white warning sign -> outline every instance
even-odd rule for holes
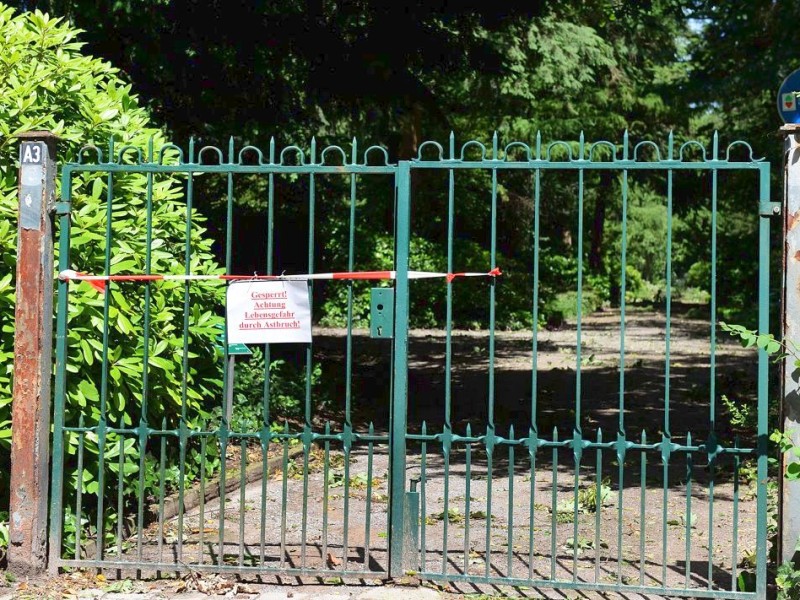
[[[230,284],[227,291],[227,343],[260,344],[291,343],[311,343],[311,320],[308,287],[306,281],[244,281]]]

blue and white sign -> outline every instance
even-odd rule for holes
[[[800,123],[800,110],[798,110],[798,94],[800,94],[800,69],[793,72],[785,79],[780,88],[777,97],[777,105],[779,114],[785,123],[794,124]]]

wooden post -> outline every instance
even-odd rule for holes
[[[47,518],[50,432],[50,386],[52,370],[53,286],[53,246],[50,214],[55,203],[56,137],[49,132],[30,132],[19,136],[22,140],[20,147],[18,249],[16,277],[15,344],[13,388],[9,526],[10,540],[8,555],[9,569],[21,576],[42,572],[47,566]]]

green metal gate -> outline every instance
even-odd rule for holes
[[[305,182],[308,241],[306,272],[315,273],[317,185],[323,177],[346,177],[349,186],[347,271],[374,270],[354,255],[361,181],[373,175],[390,181],[383,201],[394,218],[394,340],[371,342],[354,327],[354,283],[344,283],[347,327],[337,334],[345,349],[339,354],[312,342],[296,357],[306,375],[302,418],[281,428],[270,427],[270,385],[265,385],[260,426],[233,432],[226,417],[212,425],[187,415],[187,382],[193,306],[188,282],[181,288],[183,396],[177,413],[154,423],[148,413],[148,373],[156,347],[153,282],[142,283],[142,388],[139,424],[108,421],[112,332],[109,321],[120,309],[113,293],[104,294],[95,343],[101,354],[97,422],[66,410],[70,378],[81,378],[80,340],[69,335],[70,307],[85,301],[64,281],[59,281],[51,541],[51,565],[169,572],[187,570],[347,577],[398,577],[413,571],[423,579],[449,582],[714,597],[765,597],[767,516],[767,356],[759,350],[757,372],[758,432],[750,446],[717,432],[717,222],[720,173],[753,173],[753,211],[759,227],[758,329],[768,331],[769,218],[777,207],[769,198],[769,164],[753,159],[749,145],[735,141],[721,154],[716,135],[710,150],[697,142],[629,145],[627,134],[620,145],[604,142],[509,143],[501,150],[496,134],[490,148],[474,140],[457,147],[452,136],[447,151],[437,142],[424,142],[414,160],[391,164],[385,151],[374,146],[361,153],[330,146],[318,154],[313,141],[308,156],[296,145],[264,155],[254,147],[194,150],[109,148],[106,161],[96,148],[97,162],[65,164],[62,173],[59,269],[80,268],[69,226],[81,214],[73,207],[75,190],[89,183],[84,174],[103,174],[105,197],[105,274],[116,272],[112,246],[115,185],[134,185],[124,178],[138,175],[145,216],[143,273],[152,273],[154,194],[162,178],[179,178],[187,206],[184,272],[192,272],[192,208],[196,182],[205,176],[222,178],[226,207],[226,273],[232,273],[235,232],[233,210],[238,177],[265,179],[267,241],[264,274],[278,274],[286,267],[274,260],[279,177]],[[497,291],[503,276],[485,282],[487,325],[472,337],[485,345],[486,406],[464,422],[453,422],[452,411],[461,398],[454,356],[453,302],[460,282],[448,277],[442,331],[441,398],[422,383],[415,347],[421,337],[410,326],[411,307],[415,199],[442,173],[446,199],[440,213],[448,275],[463,269],[455,248],[459,178],[469,172],[489,179],[486,207],[490,269],[501,268],[497,244],[503,177],[512,172],[530,177],[532,268],[527,274],[532,289],[526,422],[497,413]],[[540,218],[543,183],[549,177],[572,178],[576,211],[577,307],[583,307],[586,178],[601,171],[618,177],[622,204],[618,321],[602,335],[619,335],[614,434],[586,421],[597,400],[585,353],[583,313],[579,308],[574,325],[574,368],[560,384],[569,385],[574,415],[543,425],[546,400],[540,378]],[[708,361],[708,426],[677,430],[670,417],[687,409],[670,389],[677,361],[671,354],[673,315],[672,225],[674,180],[687,172],[709,176],[711,270]],[[626,360],[626,330],[632,318],[626,304],[629,179],[643,173],[661,178],[667,221],[663,360],[656,378],[663,383],[656,402],[658,439],[630,430],[630,379],[643,360]],[[314,363],[344,359],[340,426],[314,418],[313,380]],[[207,500],[206,454],[214,445],[224,465],[231,446],[239,447],[238,465],[219,468],[219,500]],[[105,518],[130,511],[123,454],[137,450],[135,519]],[[737,592],[742,538],[752,547],[756,590]],[[91,523],[85,522],[84,457],[88,443],[97,446],[89,481],[96,484]],[[739,485],[742,462],[755,459],[754,507],[746,506]],[[363,403],[386,412],[385,426],[353,418],[352,401],[361,393]],[[158,467],[157,512],[148,520],[144,493],[149,463]],[[165,516],[169,506],[165,456],[178,456],[174,519]],[[410,407],[421,403],[441,409],[441,419],[409,422]],[[373,379],[386,385],[383,398],[352,382],[374,367]],[[226,528],[229,479],[238,479],[234,528]],[[189,453],[200,461],[197,491],[185,479]],[[715,497],[718,474],[728,469],[732,475],[723,500]],[[247,469],[252,448],[261,449],[261,472],[253,478]],[[717,529],[731,525],[730,548],[715,547]],[[216,501],[216,527],[207,532],[206,503]],[[249,539],[248,509],[258,514],[259,536]],[[227,390],[229,357],[226,346],[218,362]],[[278,479],[270,479],[268,453],[277,451]],[[616,506],[604,508],[603,489],[616,489]],[[362,345],[375,361],[354,359],[354,343]],[[267,383],[271,348],[264,348]],[[583,510],[594,489],[594,511]],[[336,450],[343,458],[337,467],[331,457]],[[201,500],[189,509],[190,492]],[[679,538],[682,556],[671,551]],[[702,519],[692,510],[702,501]],[[699,520],[706,530],[697,542]]]

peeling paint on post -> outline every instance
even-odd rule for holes
[[[784,339],[800,342],[800,125],[786,125],[781,129],[785,136],[784,207],[784,266],[782,332]],[[797,560],[795,547],[800,539],[800,481],[789,481],[781,478],[781,525],[780,546],[781,562]],[[783,427],[785,432],[790,435],[796,444],[800,444],[800,384],[792,357],[784,360],[783,387]],[[790,462],[798,460],[789,453],[782,456],[782,473]]]
[[[18,248],[16,283],[15,338],[12,423],[10,520],[9,524],[10,542],[8,554],[9,570],[22,575],[38,573],[46,568],[47,513],[50,428],[50,385],[52,369],[53,285],[53,246],[50,213],[55,201],[55,149],[57,137],[48,132],[31,132],[18,136],[22,141],[20,148]]]

